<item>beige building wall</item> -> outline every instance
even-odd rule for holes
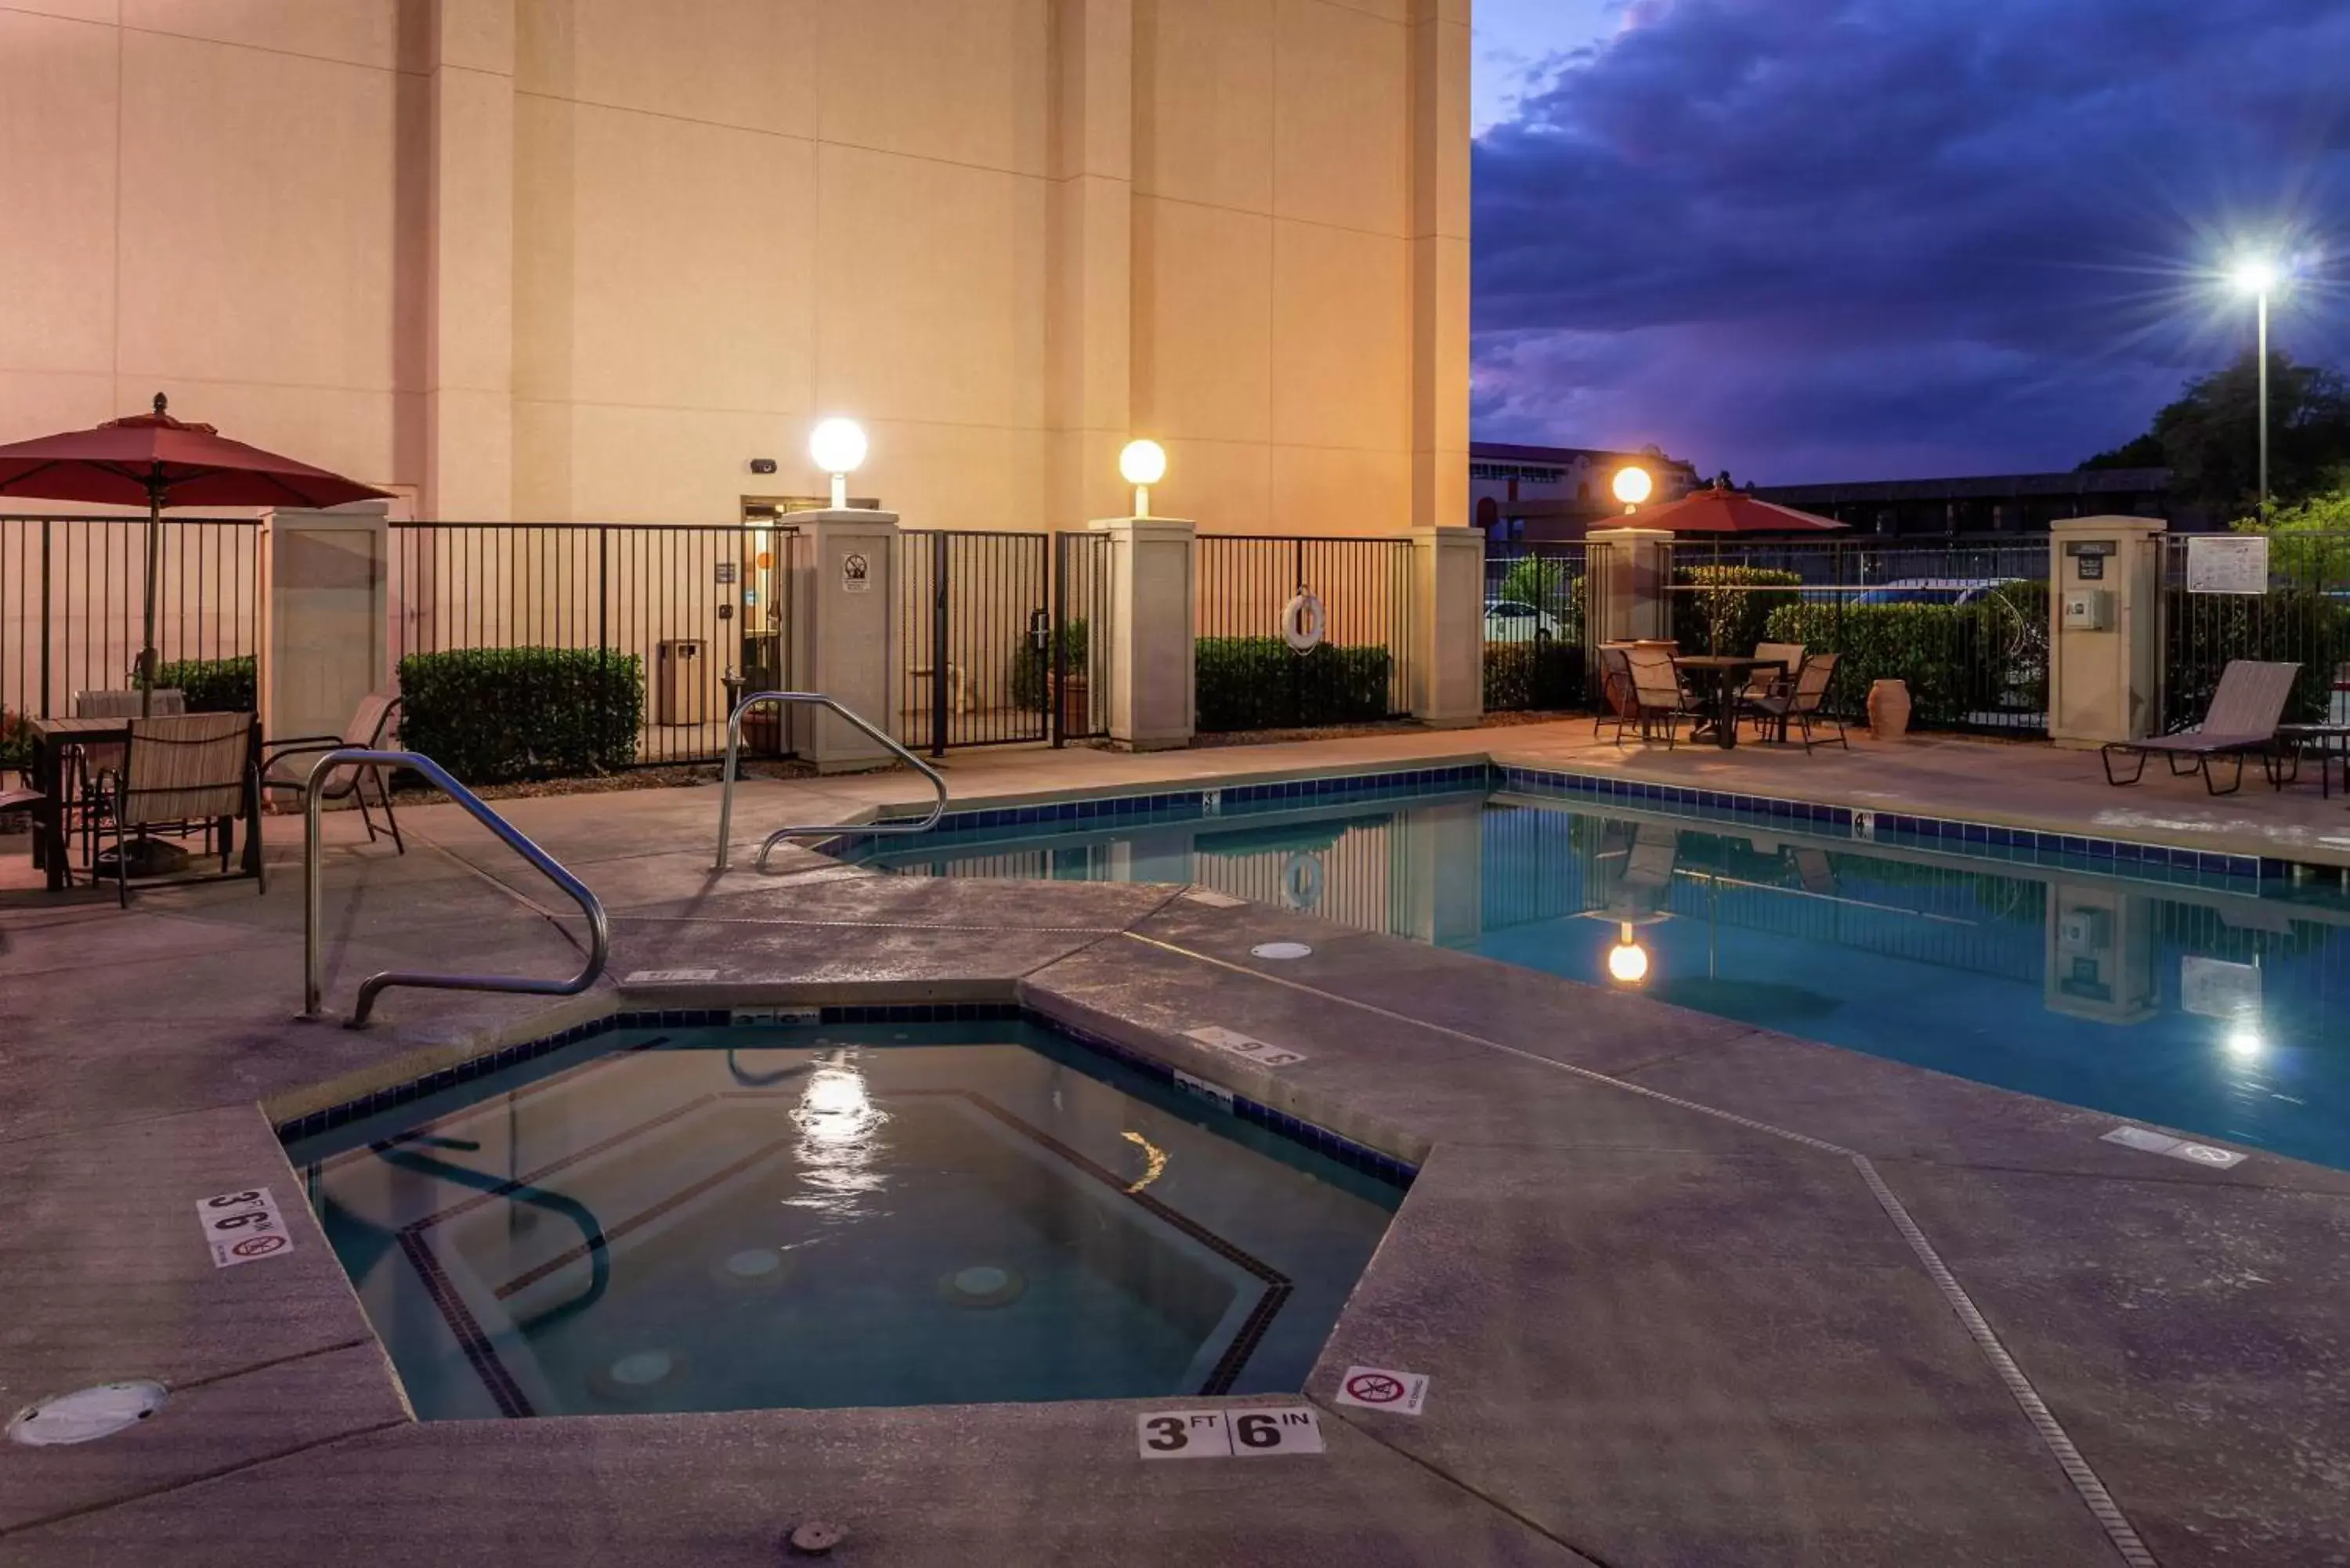
[[[846,411],[868,423],[873,453],[858,486],[917,526],[1063,528],[1127,510],[1114,454],[1131,433],[1159,436],[1173,458],[1155,506],[1215,531],[1375,533],[1468,523],[1468,0],[0,0],[0,441],[97,421],[170,391],[175,411],[412,495],[415,514],[453,520],[733,521],[743,494],[821,493],[803,445],[816,416]]]

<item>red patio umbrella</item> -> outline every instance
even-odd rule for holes
[[[388,498],[388,493],[321,469],[217,435],[214,426],[177,421],[168,416],[166,396],[157,393],[151,413],[120,418],[92,428],[0,446],[0,493],[47,500],[148,506],[143,628],[139,675],[144,714],[154,680],[156,593],[161,510],[172,506],[285,506],[321,509],[358,500]]]
[[[1748,493],[1718,485],[1694,491],[1682,499],[1652,508],[1643,508],[1624,522],[1638,527],[1669,529],[1679,534],[1741,534],[1807,533],[1846,529],[1847,524],[1758,499]]]

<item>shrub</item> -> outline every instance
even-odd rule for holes
[[[1672,637],[1687,653],[1746,654],[1767,637],[1767,627],[1773,614],[1798,602],[1796,592],[1757,591],[1783,587],[1793,591],[1802,581],[1794,572],[1732,565],[1679,567],[1673,572]]]
[[[1583,650],[1579,643],[1545,639],[1513,643],[1487,643],[1483,649],[1483,705],[1488,711],[1581,708],[1587,703]]]
[[[1843,656],[1826,701],[1831,711],[1851,718],[1863,712],[1869,686],[1877,680],[1904,680],[1912,701],[1912,722],[1929,727],[1956,727],[1991,713],[2046,711],[2046,590],[2044,585],[2023,582],[1968,606],[1906,604],[1871,605],[1809,602],[1783,606],[1770,615],[1763,631],[1769,640],[1800,643],[1814,651],[1837,651]]]
[[[1326,643],[1300,656],[1280,638],[1200,638],[1194,646],[1199,728],[1201,732],[1226,732],[1367,722],[1389,717],[1393,658],[1386,647],[1338,647]]]
[[[250,655],[217,659],[183,659],[161,663],[156,670],[158,689],[177,689],[184,692],[186,710],[191,712],[252,712],[257,711],[255,657]]]
[[[1014,707],[1032,711],[1045,711],[1049,707],[1047,691],[1054,659],[1050,649],[1039,650],[1024,637],[1013,656],[1010,676],[1011,697]],[[1072,679],[1082,679],[1086,676],[1088,653],[1088,621],[1081,618],[1071,621],[1063,629],[1063,640],[1066,646],[1066,669]]]
[[[0,768],[22,768],[30,766],[34,747],[31,734],[21,715],[0,707]]]
[[[2301,665],[2285,711],[2285,722],[2317,722],[2327,716],[2338,667],[2350,660],[2350,608],[2325,592],[2276,588],[2262,596],[2191,595],[2178,589],[2166,589],[2168,645],[2165,649],[2167,712],[2159,728],[2173,729],[2200,722],[2227,663],[2234,659],[2297,661]]]
[[[644,700],[641,659],[608,650],[525,647],[509,649],[470,649],[407,656],[399,662],[402,736],[408,747],[431,756],[464,783],[480,784],[600,774],[634,763]]]

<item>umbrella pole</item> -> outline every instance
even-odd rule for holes
[[[146,543],[142,649],[139,659],[139,682],[140,690],[140,717],[151,717],[152,692],[156,673],[156,580],[160,552],[160,514],[161,504],[161,491],[151,487],[151,514]]]

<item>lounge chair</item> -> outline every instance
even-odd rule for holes
[[[2141,779],[2148,753],[2163,753],[2174,777],[2200,772],[2210,794],[2232,794],[2241,786],[2244,755],[2271,749],[2301,666],[2298,662],[2268,662],[2238,659],[2227,664],[2199,726],[2186,733],[2105,744],[2099,753],[2109,785],[2133,784]],[[2210,762],[2221,756],[2233,758],[2234,767],[2230,785],[2223,789],[2217,784]],[[2124,753],[2135,756],[2137,766],[2126,778],[2116,775],[2115,758]]]
[[[120,778],[103,827],[114,835],[113,867],[120,902],[127,908],[130,862],[130,836],[158,830],[219,832],[222,877],[228,876],[232,840],[225,825],[238,815],[245,816],[250,833],[259,834],[258,773],[253,762],[253,733],[258,720],[252,713],[206,713],[131,720]],[[265,875],[255,854],[255,876],[265,893]]]
[[[1800,730],[1803,746],[1807,753],[1814,745],[1814,725],[1834,725],[1838,744],[1849,749],[1844,722],[1825,709],[1825,702],[1841,656],[1835,653],[1824,653],[1806,657],[1792,679],[1783,678],[1772,683],[1769,695],[1742,701],[1741,710],[1756,722],[1758,735],[1768,727],[1783,744],[1792,727]]]
[[[303,795],[320,758],[338,749],[386,750],[393,747],[400,700],[397,695],[377,692],[363,698],[341,734],[302,736],[268,742],[262,763],[261,789],[265,792]],[[346,770],[324,788],[321,798],[328,801],[357,800],[371,844],[379,836],[364,786],[371,781],[386,821],[386,830],[399,853],[405,854],[383,768],[368,766]]]

